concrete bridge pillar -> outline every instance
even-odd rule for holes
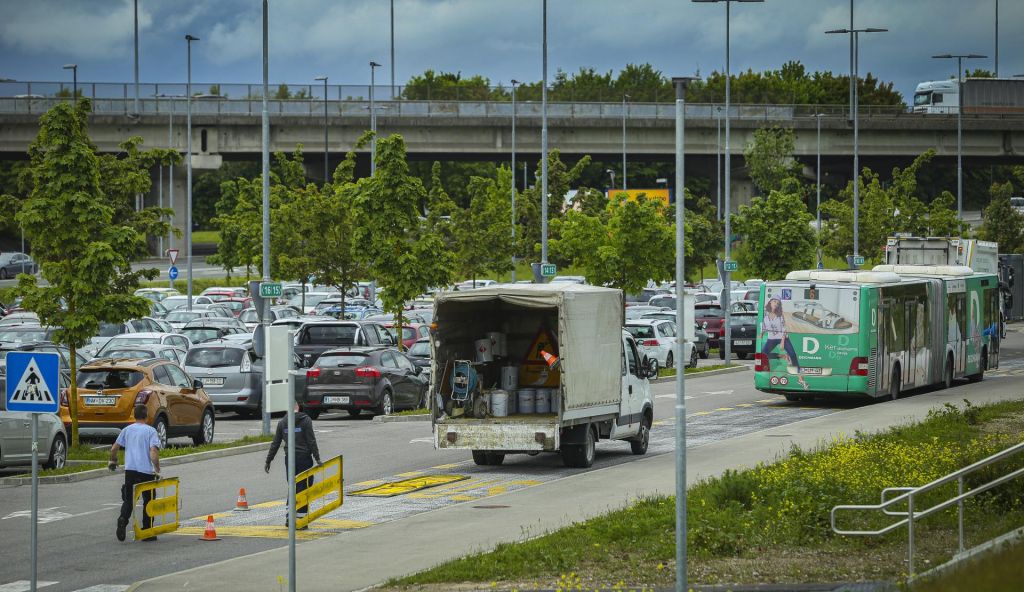
[[[185,252],[184,240],[187,217],[187,196],[186,187],[187,171],[184,157],[182,163],[171,167],[154,167],[150,172],[152,183],[151,191],[143,197],[144,207],[163,207],[172,209],[174,213],[170,221],[172,226],[180,231],[181,237],[172,236],[164,237],[150,237],[150,251],[154,256],[163,257],[166,250],[172,248],[178,248],[183,258]],[[193,184],[199,171],[218,169],[222,163],[222,157],[218,154],[202,154],[194,153],[192,158]]]

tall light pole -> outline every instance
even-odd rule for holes
[[[139,41],[138,18],[138,0],[133,0],[133,7],[134,31],[134,40],[133,44],[134,58],[133,64],[134,74],[134,116],[140,114],[139,103]]]
[[[511,80],[512,90],[511,152],[511,220],[512,256],[512,261],[511,282],[516,283],[516,266],[515,248],[516,226],[516,121],[517,117],[516,104],[516,89],[520,82],[514,79]]]
[[[394,12],[394,0],[390,0],[390,58],[391,80],[391,91],[390,96],[393,101],[395,98],[395,35]]]
[[[262,84],[261,129],[262,233],[262,281],[271,282],[270,271],[270,186],[269,182],[270,170],[269,160],[270,148],[270,129],[268,104],[269,92],[269,0],[262,1]],[[261,416],[262,433],[265,437],[270,434],[270,416],[264,397]],[[270,325],[270,302],[264,300],[261,327],[265,338]],[[295,579],[294,568],[295,562],[291,559],[289,567],[289,581],[293,586]],[[290,554],[294,559],[294,538],[290,537]]]
[[[726,37],[725,41],[726,57],[725,88],[725,172],[724,190],[725,196],[724,212],[725,222],[725,260],[726,266],[722,267],[723,290],[722,295],[722,307],[724,314],[723,330],[724,344],[724,356],[725,364],[731,364],[731,321],[730,306],[731,272],[726,269],[731,257],[731,165],[730,142],[730,80],[731,76],[730,65],[730,23],[731,3],[736,2],[750,3],[755,2],[761,2],[765,0],[691,0],[698,3],[725,3],[726,11]]]
[[[676,146],[675,155],[676,177],[676,205],[675,212],[676,234],[676,278],[677,324],[680,328],[685,317],[685,131],[685,93],[688,85],[695,77],[673,77],[673,81],[676,91]],[[688,591],[687,578],[686,463],[685,388],[685,372],[677,372],[676,380],[675,431],[675,459],[676,479],[675,486],[676,498],[675,502],[676,520],[675,538],[676,546],[676,592]],[[686,330],[679,332],[675,358],[683,361]]]
[[[994,47],[995,51],[994,56],[994,74],[995,78],[999,78],[999,0],[995,0],[995,32]]]
[[[375,72],[375,68],[382,65],[374,61],[370,61],[369,64],[371,68],[371,83],[369,91],[370,109],[370,116],[371,130],[373,133],[371,140],[371,157],[370,161],[371,167],[371,175],[375,174],[376,166],[375,160],[376,144],[376,112],[374,98]]]
[[[622,101],[622,170],[623,190],[627,190],[627,162],[626,139],[626,131],[628,99],[630,99],[630,95],[624,93]]]
[[[722,180],[721,159],[722,155],[721,150],[721,106],[715,106],[716,114],[717,139],[716,150],[716,209],[717,219],[720,223],[722,219],[722,205],[721,184]]]
[[[820,210],[821,194],[821,118],[826,115],[822,113],[816,113],[814,116],[816,120],[817,141],[816,168],[816,208],[817,258],[817,269],[823,269],[823,263],[821,241],[821,214]]]
[[[987,56],[976,54],[941,54],[937,55],[932,55],[933,59],[957,59],[958,100],[957,123],[957,208],[958,218],[962,220],[963,213],[962,188],[962,121],[963,99],[963,74],[962,63],[964,59],[985,59]]]
[[[853,130],[853,173],[852,177],[853,191],[853,211],[854,217],[853,240],[853,254],[847,263],[850,268],[855,268],[854,262],[859,254],[859,177],[860,173],[859,160],[859,123],[858,110],[859,91],[858,87],[859,79],[859,33],[872,33],[887,32],[889,29],[879,28],[868,28],[854,29],[837,29],[826,31],[826,34],[851,34],[854,48],[851,75],[853,88],[851,106]],[[852,14],[852,0],[851,1],[851,16]]]
[[[186,91],[187,115],[186,150],[187,154],[186,195],[186,224],[185,233],[187,268],[187,295],[186,310],[192,311],[193,281],[192,240],[192,147],[191,120],[191,43],[200,39],[187,33],[185,37],[187,44],[187,87]]]
[[[68,69],[72,70],[73,74],[73,90],[72,94],[73,100],[73,104],[77,104],[77,64],[66,64],[61,68],[66,70]]]
[[[328,76],[318,76],[313,79],[324,83],[324,186],[328,184],[329,177],[328,150],[329,143],[328,142]]]
[[[541,222],[542,239],[541,252],[541,262],[545,264],[548,262],[548,135],[547,103],[548,59],[547,35],[548,5],[547,0],[542,0],[542,118],[541,141]]]

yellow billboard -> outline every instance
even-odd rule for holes
[[[656,188],[654,189],[609,189],[607,193],[609,199],[621,193],[625,193],[630,201],[635,201],[639,195],[644,194],[648,200],[660,200],[667,209],[671,201],[671,190],[666,188]]]

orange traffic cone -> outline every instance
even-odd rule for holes
[[[208,515],[206,528],[204,534],[199,540],[206,541],[217,541],[222,539],[217,536],[214,523],[214,519],[212,515]]]
[[[558,357],[543,350],[541,350],[541,354],[547,364],[551,368],[555,368],[560,361]]]
[[[245,488],[240,488],[239,494],[236,502],[236,506],[233,511],[250,511],[247,503],[246,494]]]

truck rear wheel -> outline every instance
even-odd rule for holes
[[[564,464],[568,467],[579,468],[588,468],[592,466],[596,453],[596,443],[593,430],[588,425],[584,436],[582,444],[563,445],[561,452]]]
[[[650,432],[652,421],[649,415],[646,412],[641,422],[640,431],[635,439],[630,440],[631,451],[635,455],[644,455],[648,450],[650,438]]]
[[[481,466],[500,466],[503,462],[506,455],[502,452],[495,452],[480,450],[472,450],[472,456],[475,464]]]

